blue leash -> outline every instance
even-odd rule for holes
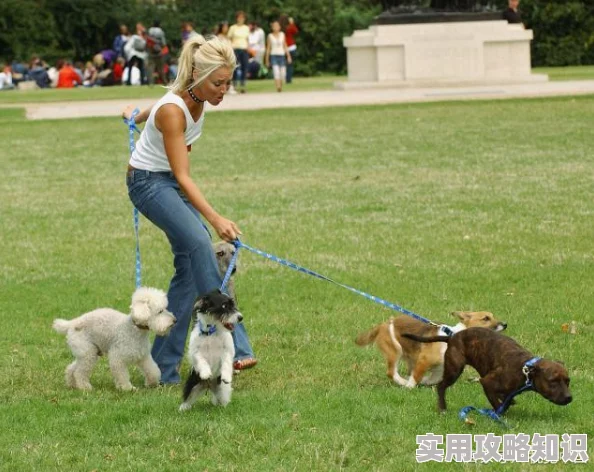
[[[141,286],[141,258],[140,253],[139,230],[139,211],[135,206],[133,209],[133,216],[135,233],[136,243],[135,279],[137,289]],[[140,135],[140,131],[136,125],[135,118],[141,111],[137,108],[132,113],[130,119],[123,119],[125,124],[128,126],[128,130],[130,155],[135,151],[135,137],[134,133],[136,132]]]
[[[475,411],[480,414],[488,417],[502,424],[503,426],[508,427],[508,426],[502,416],[509,406],[514,397],[528,390],[534,390],[534,386],[532,381],[529,376],[530,373],[534,366],[542,358],[538,357],[533,357],[524,364],[522,371],[526,378],[525,384],[520,388],[514,392],[512,392],[496,410],[485,408],[481,409],[471,406],[467,406],[461,409],[458,416],[461,420],[465,420],[467,416],[471,411]]]
[[[441,327],[446,335],[451,336],[453,333],[447,326],[439,325],[415,313],[400,306],[347,285],[341,283],[294,263],[257,249],[253,248],[237,239],[233,243],[236,249],[223,280],[222,291],[226,285],[230,277],[240,249],[244,248],[254,253],[295,270],[332,283],[364,297],[386,307],[412,317],[424,323]]]

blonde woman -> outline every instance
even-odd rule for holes
[[[246,24],[246,14],[242,11],[238,11],[236,14],[236,23],[229,28],[228,37],[235,53],[238,66],[235,71],[233,79],[233,85],[236,89],[239,81],[240,84],[240,92],[245,94],[245,86],[247,75],[247,71],[249,59],[248,49],[250,29]]]
[[[194,302],[197,297],[220,287],[222,282],[208,231],[201,218],[206,219],[222,239],[232,241],[242,233],[234,222],[222,216],[211,206],[190,175],[190,153],[192,144],[201,136],[204,119],[204,102],[216,106],[221,103],[229,87],[236,64],[234,51],[228,44],[215,37],[208,39],[196,34],[184,43],[178,62],[178,73],[167,94],[152,107],[139,113],[135,123],[147,122],[130,159],[127,175],[129,197],[136,208],[166,234],[171,246],[175,271],[168,290],[169,309],[177,317],[177,323],[166,337],[156,337],[152,349],[152,356],[161,369],[163,385],[180,383],[179,366],[182,360]],[[256,362],[244,327],[240,323],[233,332],[236,351],[236,369],[252,367]],[[122,113],[125,118],[131,117],[133,107],[129,107]]]
[[[271,28],[272,32],[268,35],[267,42],[265,63],[267,67],[272,66],[273,74],[277,91],[282,92],[282,84],[286,77],[286,65],[291,63],[292,59],[287,46],[285,35],[281,30],[280,21],[273,21],[271,24]]]

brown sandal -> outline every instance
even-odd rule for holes
[[[234,369],[239,371],[248,369],[254,367],[258,362],[256,359],[252,358],[248,358],[244,359],[235,361],[233,365]]]

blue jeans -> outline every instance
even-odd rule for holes
[[[292,83],[294,68],[295,59],[297,58],[297,50],[295,49],[296,50],[291,50],[289,51],[291,58],[291,64],[287,64],[286,77],[286,83],[288,84]]]
[[[233,80],[234,86],[236,86],[238,81],[240,81],[241,87],[245,86],[247,76],[247,72],[249,60],[249,56],[246,49],[234,49],[238,66],[234,71]]]
[[[212,246],[210,234],[202,221],[199,213],[191,204],[180,189],[172,172],[152,172],[141,170],[132,170],[127,173],[127,182],[129,197],[136,208],[148,219],[165,233],[171,245],[174,258],[175,272],[168,289],[169,310],[177,317],[177,322],[166,337],[156,336],[151,354],[161,371],[161,383],[180,383],[179,366],[182,362],[193,307],[196,298],[220,287],[222,282]],[[238,323],[233,332],[236,360],[255,357],[243,323]]]

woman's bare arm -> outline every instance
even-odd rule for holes
[[[222,217],[214,210],[190,176],[190,165],[187,147],[185,141],[184,134],[186,123],[183,111],[178,107],[172,104],[166,104],[159,108],[155,117],[155,124],[163,135],[165,151],[173,173],[180,187],[190,202],[212,226],[221,238],[231,242],[236,239],[241,232],[234,222]]]

